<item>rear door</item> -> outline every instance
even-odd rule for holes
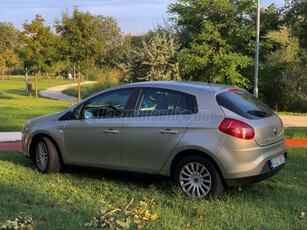
[[[180,93],[181,92],[155,88],[142,88],[137,101],[134,116],[129,118],[125,118],[123,122],[120,147],[121,147],[121,151],[122,169],[124,170],[151,173],[157,173],[163,166],[172,151],[184,134],[193,115],[192,100],[192,96]]]
[[[259,146],[263,146],[275,143],[284,139],[284,133],[283,124],[280,118],[271,110],[257,98],[252,95],[246,91],[228,91],[218,94],[216,97],[218,103],[221,107],[228,118],[238,119],[245,122],[250,125],[254,128],[255,134],[254,138],[256,142]]]

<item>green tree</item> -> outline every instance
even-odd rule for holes
[[[4,81],[4,74],[6,66],[11,64],[9,60],[11,56],[7,56],[7,51],[8,52],[10,52],[8,54],[12,54],[12,52],[17,45],[18,43],[18,33],[19,31],[14,27],[12,23],[0,22],[0,67],[2,67],[2,81]]]
[[[179,64],[177,60],[177,57],[179,49],[179,45],[176,41],[174,34],[167,34],[164,32],[160,33],[157,33],[149,39],[145,36],[143,38],[140,46],[128,51],[126,54],[126,61],[118,65],[124,74],[124,82],[148,81],[167,80],[181,80],[179,72]]]
[[[123,58],[124,52],[123,42],[124,42],[123,36],[117,22],[114,18],[110,17],[105,17],[101,15],[96,16],[97,26],[99,33],[100,33],[99,40],[103,46],[98,55],[96,59],[96,65],[100,67],[100,68],[111,67],[111,68],[115,67],[118,62]]]
[[[61,21],[56,20],[56,30],[60,37],[61,38],[59,46],[59,50],[64,60],[69,59],[71,63],[76,63],[78,71],[78,100],[81,101],[80,92],[80,71],[81,65],[86,65],[89,63],[93,63],[98,52],[101,50],[102,46],[101,42],[99,40],[100,33],[97,26],[97,19],[88,12],[84,13],[75,8],[71,17],[67,11],[62,12],[62,16]]]
[[[31,70],[35,72],[35,79],[36,99],[38,99],[37,80],[39,72],[45,72],[49,71],[55,59],[56,53],[55,43],[56,39],[49,26],[44,26],[45,19],[40,15],[36,15],[35,19],[31,23],[27,23],[27,22],[23,24],[24,31],[20,34],[21,45],[16,49],[24,63],[24,66]]]
[[[4,54],[5,60],[5,64],[8,70],[14,67],[18,64],[19,64],[18,56],[17,55],[14,51],[13,49],[7,49],[5,53]]]
[[[185,39],[187,46],[182,49],[179,55],[180,69],[186,79],[228,84],[246,87],[250,86],[249,80],[241,73],[244,68],[251,66],[253,62],[253,58],[247,55],[235,46],[240,42],[240,44],[250,45],[251,40],[250,38],[253,34],[253,29],[248,26],[251,20],[250,16],[253,9],[253,1],[249,0],[238,1],[234,0],[230,1],[224,0],[178,0],[178,3],[170,4],[168,11],[178,17],[174,18],[177,25],[189,36]]]
[[[304,49],[306,50],[307,48],[307,1],[305,0],[286,0],[286,5],[284,9],[285,21],[288,26],[292,29],[292,33],[299,39],[300,46]]]

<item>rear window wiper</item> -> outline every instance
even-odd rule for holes
[[[265,111],[257,110],[250,110],[246,112],[252,115],[254,115],[260,117],[264,117],[267,113]]]

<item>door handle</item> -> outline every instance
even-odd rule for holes
[[[108,130],[104,130],[104,133],[111,134],[117,134],[120,132],[117,130],[110,129]]]
[[[161,133],[164,134],[176,134],[179,132],[176,130],[162,130]]]

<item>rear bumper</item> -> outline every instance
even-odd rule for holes
[[[239,178],[235,178],[225,179],[225,182],[227,186],[235,186],[246,185],[259,182],[268,178],[271,177],[277,173],[283,168],[287,161],[287,157],[287,153],[284,154],[286,161],[284,164],[283,164],[273,169],[271,169],[270,165],[263,166],[262,170],[261,170],[260,174],[253,176]]]

